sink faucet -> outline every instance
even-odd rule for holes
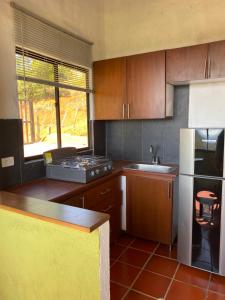
[[[156,155],[156,151],[154,151],[153,145],[150,145],[149,151],[150,151],[151,154],[152,152],[152,159],[151,163],[155,165],[161,164],[160,163],[160,161],[159,156]]]

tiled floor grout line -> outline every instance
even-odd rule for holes
[[[206,288],[200,286],[195,284],[184,281],[179,280],[175,278],[172,280],[179,282],[179,283],[183,283],[190,286],[200,288],[198,289],[206,290]]]
[[[144,270],[147,272],[152,273],[156,275],[159,275],[165,278],[170,279],[172,278],[170,277],[160,273],[155,272],[151,270],[149,270],[145,268]],[[126,265],[140,269],[141,268],[135,265],[133,265],[129,263],[121,261],[117,261],[119,262]],[[151,258],[155,255],[153,253],[149,253],[150,256],[151,254],[150,258]]]
[[[114,280],[110,280],[111,282],[116,284],[127,289],[129,289],[129,286],[123,284]]]
[[[210,273],[209,278],[208,284],[207,287],[205,296],[205,300],[207,300],[208,296],[208,293],[211,279],[212,275],[212,273]]]
[[[171,287],[176,275],[176,273],[177,273],[180,266],[180,265],[179,261],[178,264],[174,273],[173,278],[172,276],[171,281],[168,287],[164,297],[163,299],[166,299],[167,296]]]
[[[125,252],[129,247],[129,245],[133,243],[135,240],[134,238],[133,240],[128,243],[127,245],[122,245],[118,243],[114,244],[116,245],[120,245],[118,246],[124,247],[124,249],[116,259],[112,258],[113,259],[115,260],[111,266],[110,265],[110,269],[119,259]]]
[[[166,256],[165,256],[158,254],[154,253],[156,254],[153,255],[158,256],[162,258],[166,258],[174,261],[178,261],[176,260],[178,259],[170,257]]]
[[[111,282],[116,284],[127,289],[129,291],[125,292],[127,293],[132,290],[133,291],[137,292],[137,293],[141,294],[150,298],[156,299],[156,300],[158,299],[154,297],[144,293],[135,289],[132,289],[125,285],[116,281],[112,280],[111,281]]]
[[[147,294],[145,294],[145,293],[138,290],[132,288],[131,290],[130,288],[128,292],[133,291],[138,293],[151,299],[155,299],[157,300],[160,299],[153,296],[151,296]]]
[[[155,248],[150,254],[148,258],[138,273],[132,282],[129,288],[122,298],[121,299],[121,300],[125,299],[125,298],[128,294],[129,292],[132,288],[134,284],[141,274],[152,257],[157,249],[158,249],[159,245],[159,243],[158,243]]]

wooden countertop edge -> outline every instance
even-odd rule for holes
[[[175,171],[171,173],[163,173],[151,172],[147,172],[139,170],[125,169],[122,170],[122,175],[133,174],[135,174],[141,176],[163,179],[168,180],[174,180],[178,175],[176,171]]]
[[[101,184],[108,180],[112,179],[112,178],[123,174],[123,169],[118,169],[108,175],[104,176],[92,181],[87,184],[84,184],[76,189],[67,193],[56,198],[50,199],[47,200],[50,201],[58,201],[67,199],[71,196],[76,196],[93,188],[100,184]]]
[[[88,226],[78,224],[69,222],[65,220],[65,221],[55,218],[48,216],[44,216],[40,214],[34,213],[34,212],[21,209],[11,206],[13,205],[8,204],[4,204],[0,203],[0,207],[1,209],[13,212],[36,219],[55,224],[75,229],[83,232],[90,233],[99,227],[106,222],[109,221],[110,217],[108,214],[101,213],[92,211],[91,212],[97,216],[101,216],[101,218],[97,217],[97,221],[92,224]],[[18,196],[16,194],[10,193],[4,191],[0,191],[1,198],[8,195],[6,194],[13,195],[15,199],[16,195],[18,198],[18,201],[22,201],[21,198],[26,198],[26,201],[31,202],[34,200],[41,201],[45,202],[44,201],[39,199],[18,195]],[[52,203],[54,205],[62,205],[64,204]],[[75,207],[71,208],[75,210],[79,208]]]

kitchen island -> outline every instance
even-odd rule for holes
[[[0,262],[1,266],[0,273],[1,288],[0,295],[1,299],[33,300],[78,299],[86,300],[93,299],[109,299],[109,215],[56,203],[49,202],[25,196],[18,195],[2,191],[0,195]]]

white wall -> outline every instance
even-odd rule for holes
[[[18,108],[16,88],[16,77],[15,54],[15,50],[13,34],[12,11],[9,5],[9,1],[4,0],[0,0],[0,119],[11,119],[18,118]]]
[[[142,0],[103,0],[104,6],[104,35],[103,48],[101,53],[97,53],[95,59],[109,58],[147,52],[151,51],[178,47],[225,39],[225,19],[224,15],[225,9],[225,0]]]
[[[193,128],[225,128],[225,81],[218,82],[208,83],[203,82],[201,83],[194,83],[190,85],[189,92],[189,116],[188,127]]]

